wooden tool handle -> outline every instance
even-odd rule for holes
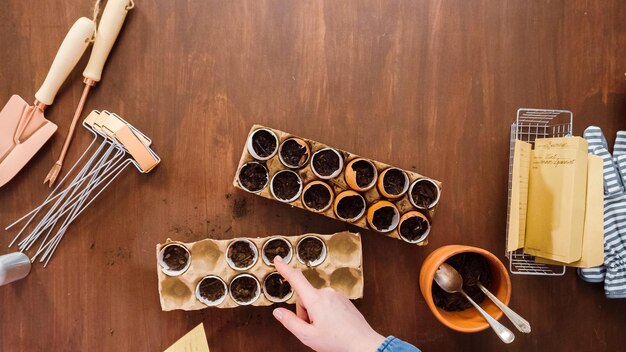
[[[99,83],[101,77],[103,68],[114,43],[117,38],[122,26],[128,12],[129,0],[109,0],[106,5],[104,10],[97,30],[95,43],[87,66],[83,73],[84,77]]]
[[[41,87],[34,96],[40,102],[46,105],[51,105],[59,89],[81,57],[89,44],[89,40],[92,36],[95,28],[93,21],[83,16],[77,20],[70,29],[58,50],[47,75]]]

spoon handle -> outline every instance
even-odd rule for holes
[[[515,338],[515,335],[511,331],[496,320],[492,317],[477,304],[463,291],[460,291],[468,300],[483,316],[488,323],[502,341],[508,344],[512,342]]]
[[[496,306],[498,306],[520,332],[527,333],[531,333],[531,328],[529,322],[523,318],[518,314],[502,302],[494,295],[480,283],[477,283],[478,286],[486,296],[492,300]]]

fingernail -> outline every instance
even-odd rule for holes
[[[284,262],[281,256],[275,256],[274,258],[274,262],[277,262],[284,263]]]
[[[274,317],[279,320],[281,320],[283,317],[283,312],[278,309],[274,309],[273,312]]]

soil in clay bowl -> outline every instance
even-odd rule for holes
[[[257,162],[249,162],[242,166],[238,174],[238,181],[241,186],[246,190],[253,193],[257,193],[266,187],[269,177],[267,168],[263,165]]]
[[[408,190],[409,182],[408,176],[402,170],[395,168],[391,168],[384,171],[381,175],[379,182],[379,189],[382,194],[386,197],[393,198],[399,198]]]
[[[416,211],[412,211],[402,216],[399,227],[399,233],[402,239],[410,243],[415,243],[420,242],[424,240],[428,234],[430,230],[430,225],[427,219]]]
[[[347,164],[345,175],[346,181],[351,188],[360,191],[365,191],[371,189],[375,185],[377,178],[377,171],[373,163],[365,159],[357,159]]]
[[[258,258],[258,251],[255,245],[251,241],[247,240],[236,240],[229,245],[227,249],[227,262],[233,269],[238,270],[246,270],[252,267],[256,262]]]
[[[268,299],[273,302],[283,302],[287,300],[291,297],[292,293],[292,289],[290,284],[277,272],[273,272],[266,277],[264,281],[264,291]]]
[[[286,239],[280,238],[271,238],[265,242],[262,248],[262,252],[263,260],[266,265],[273,266],[273,261],[276,256],[278,256],[282,258],[284,262],[289,263],[292,258],[292,248],[290,243]]]
[[[411,186],[409,193],[410,202],[416,207],[420,209],[429,209],[435,206],[439,199],[439,190],[434,181],[427,179],[421,179],[414,182]]]
[[[230,284],[229,291],[231,297],[234,301],[240,305],[248,305],[253,303],[259,298],[260,294],[260,287],[259,283],[257,279],[251,275],[247,274],[241,274],[232,279]]]
[[[258,129],[251,134],[248,140],[248,150],[253,157],[258,160],[267,160],[274,156],[277,151],[278,145],[278,138],[274,133],[267,129]]]
[[[336,150],[329,148],[325,148],[318,151],[313,155],[311,163],[312,169],[315,175],[323,179],[330,179],[335,177],[339,175],[343,166],[343,161],[341,155]]]
[[[315,211],[321,212],[327,209],[330,205],[332,201],[332,194],[330,189],[325,184],[321,183],[314,183],[307,186],[304,191],[303,196],[303,202],[306,207]]]
[[[368,222],[371,227],[375,230],[379,232],[389,232],[393,230],[397,227],[400,217],[399,212],[395,206],[391,203],[386,201],[380,201],[371,207],[368,212]]]
[[[280,145],[279,152],[279,158],[282,163],[286,166],[292,168],[299,168],[305,165],[309,158],[309,149],[307,145],[303,140],[294,138],[289,138]]]
[[[489,329],[489,325],[482,315],[475,309],[471,308],[460,311],[448,311],[440,307],[446,305],[450,309],[460,309],[458,305],[450,304],[448,294],[442,291],[434,280],[438,267],[445,262],[451,265],[460,272],[465,282],[464,289],[469,290],[468,284],[472,284],[472,280],[468,277],[467,272],[471,272],[474,277],[478,276],[475,272],[480,271],[480,281],[501,301],[506,305],[510,302],[512,286],[508,270],[498,257],[481,248],[462,245],[446,245],[436,249],[425,258],[420,269],[419,280],[420,290],[429,309],[440,322],[452,330],[468,333],[473,333]],[[502,311],[489,299],[484,299],[480,306],[495,319],[500,319],[503,315]],[[471,257],[450,259],[470,252]],[[471,294],[475,299],[479,299],[472,290]],[[485,268],[483,258],[489,264]],[[489,275],[490,279],[482,276]],[[460,266],[468,266],[464,269]],[[479,269],[470,270],[475,267]],[[467,306],[466,302],[461,303]],[[439,303],[435,303],[436,298]]]
[[[291,202],[295,200],[300,196],[302,189],[302,181],[300,177],[296,172],[289,170],[284,170],[275,174],[272,178],[271,185],[270,184],[272,196],[278,200],[284,202]]]
[[[341,194],[337,197],[338,200],[336,201],[335,210],[336,215],[341,219],[345,221],[355,221],[361,217],[364,214],[366,205],[364,198],[360,195],[354,191],[354,194],[350,193],[345,196],[340,198]]]
[[[455,268],[461,275],[463,279],[463,289],[478,305],[485,299],[485,295],[476,284],[479,282],[489,290],[492,280],[492,275],[489,264],[486,258],[477,253],[460,253],[446,260],[446,263]],[[432,285],[432,294],[433,300],[436,306],[447,311],[462,311],[471,307],[471,303],[460,293],[447,293],[436,284]]]
[[[191,264],[190,253],[184,246],[177,244],[168,244],[160,251],[159,262],[164,273],[170,276],[177,276],[183,274]]]
[[[305,237],[298,242],[296,250],[297,252],[297,257],[300,262],[308,266],[316,266],[321,264],[325,260],[326,256],[326,246],[324,242],[320,239],[313,236],[309,236]]]
[[[215,276],[207,276],[201,280],[197,287],[196,293],[196,297],[203,303],[209,306],[215,306],[221,304],[224,300],[226,296],[227,292],[227,287],[223,280]]]

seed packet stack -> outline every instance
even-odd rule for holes
[[[525,253],[535,256],[540,263],[578,267],[593,267],[603,263],[603,206],[602,161],[599,157],[587,154],[587,141],[580,137],[538,138],[532,150],[532,144],[517,140],[514,152],[508,233],[507,250],[512,251],[522,248]]]

